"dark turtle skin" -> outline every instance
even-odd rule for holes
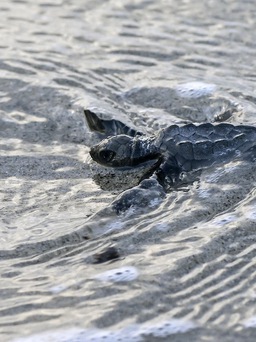
[[[160,183],[166,185],[173,185],[181,172],[187,172],[211,166],[211,165],[228,161],[237,156],[242,156],[248,151],[255,149],[256,143],[256,127],[241,125],[236,126],[227,123],[223,123],[215,125],[210,123],[198,124],[200,125],[189,124],[181,126],[173,125],[163,130],[159,131],[157,135],[149,137],[143,136],[131,136],[123,134],[118,135],[105,139],[90,149],[90,156],[98,163],[105,166],[114,167],[133,167],[151,160],[156,160],[151,173],[145,176],[148,177],[155,173]]]
[[[130,167],[137,166],[143,163],[153,159],[159,159],[161,156],[161,151],[155,144],[156,140],[155,137],[149,137],[141,136],[133,137],[126,135],[122,134],[116,136],[107,138],[91,148],[90,153],[93,160],[102,165],[110,167]]]

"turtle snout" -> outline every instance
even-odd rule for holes
[[[97,150],[95,146],[93,148],[92,146],[89,152],[90,155],[93,160],[97,161]]]

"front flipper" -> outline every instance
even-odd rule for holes
[[[133,188],[127,190],[120,194],[112,203],[112,207],[118,215],[119,214],[124,213],[131,208],[135,210],[145,210],[145,208],[153,208],[158,206],[163,198],[167,195],[166,194],[163,188],[159,183],[155,176],[153,176],[149,179],[144,179],[140,184]]]
[[[164,158],[160,157],[143,175],[140,180],[139,182],[140,184],[143,180],[151,178],[152,175],[156,174],[156,170],[158,170],[159,166],[163,163],[163,159]]]
[[[166,191],[167,190],[171,187],[175,186],[179,181],[180,179],[180,175],[182,171],[181,167],[178,165],[177,160],[173,157],[164,160],[155,173],[157,177],[158,181],[163,187]]]
[[[97,114],[89,109],[85,109],[84,112],[85,116],[88,126],[91,131],[99,133],[106,136],[106,137],[109,136],[121,134],[125,134],[133,137],[137,135],[142,135],[142,132],[141,132],[134,128],[129,126],[121,121],[110,117],[106,113],[105,115],[101,114]]]

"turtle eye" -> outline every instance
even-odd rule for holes
[[[114,158],[115,154],[116,153],[110,150],[101,150],[99,154],[101,159],[102,159],[103,162],[109,162]]]

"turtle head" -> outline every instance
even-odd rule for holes
[[[159,159],[159,154],[151,140],[148,138],[137,137],[135,138],[125,135],[118,135],[113,137],[107,138],[91,148],[90,153],[93,160],[102,165],[110,167],[123,167],[136,166],[149,160],[155,159]]]

